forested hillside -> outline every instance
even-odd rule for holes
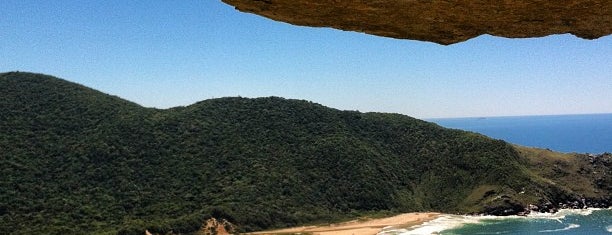
[[[594,159],[581,155],[551,156],[535,150],[515,147],[505,142],[473,133],[443,128],[437,125],[398,114],[364,113],[332,109],[311,102],[273,97],[252,99],[226,98],[207,100],[188,106],[163,110],[144,107],[55,77],[31,73],[9,72],[0,75],[0,232],[11,234],[143,234],[145,230],[161,233],[169,232],[192,233],[199,230],[204,220],[212,217],[230,220],[241,232],[347,219],[370,214],[428,211],[461,213],[484,212],[512,209],[532,203],[550,202],[554,204],[579,197],[610,198],[610,154]]]

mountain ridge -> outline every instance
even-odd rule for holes
[[[310,102],[273,97],[250,99],[235,97],[201,101],[188,106],[163,109],[148,108],[63,80],[40,74],[10,72],[0,74],[0,147],[1,173],[6,176],[0,185],[0,230],[16,233],[76,234],[86,231],[97,234],[142,234],[146,230],[158,233],[196,233],[209,218],[225,219],[237,225],[240,232],[349,219],[375,213],[390,214],[415,211],[436,211],[454,213],[517,214],[529,204],[552,205],[549,210],[585,197],[594,203],[608,203],[610,195],[610,154],[597,157],[562,154],[518,147],[471,132],[447,129],[434,124],[398,114],[341,111]]]

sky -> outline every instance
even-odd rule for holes
[[[446,46],[428,42],[394,39],[332,29],[295,26],[254,15],[240,12],[218,0],[144,1],[87,1],[71,0],[57,1],[1,0],[0,5],[0,72],[24,71],[48,74],[87,86],[137,103],[146,107],[166,108],[187,105],[206,99],[231,96],[254,97],[278,96],[287,98],[308,100],[341,110],[399,113],[419,118],[468,117],[598,113],[612,113],[612,35],[595,40],[583,40],[568,34],[526,39],[507,39],[485,35],[462,43]]]

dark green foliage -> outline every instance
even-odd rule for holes
[[[522,166],[525,162],[509,144],[472,133],[446,129],[433,124],[397,114],[367,113],[334,110],[309,102],[271,97],[254,99],[230,98],[207,100],[189,106],[162,110],[146,108],[75,84],[45,75],[12,72],[0,74],[0,218],[0,231],[16,234],[94,234],[99,233],[142,234],[145,229],[162,233],[170,231],[188,233],[198,230],[205,219],[212,217],[227,219],[246,231],[348,219],[356,216],[382,212],[394,213],[416,211],[472,212],[470,208],[481,205],[464,201],[480,186],[489,185],[501,192],[515,192],[532,183]]]

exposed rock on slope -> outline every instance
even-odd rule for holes
[[[570,33],[584,39],[595,39],[612,33],[612,0],[562,0],[558,1],[542,0],[492,0],[470,1],[430,0],[372,0],[366,1],[344,0],[221,0],[226,3],[234,6],[241,11],[253,13],[276,20],[298,25],[320,27],[330,27],[343,30],[363,32],[374,35],[404,39],[410,39],[447,44],[457,43],[484,34],[513,38],[539,37],[555,34]]]

